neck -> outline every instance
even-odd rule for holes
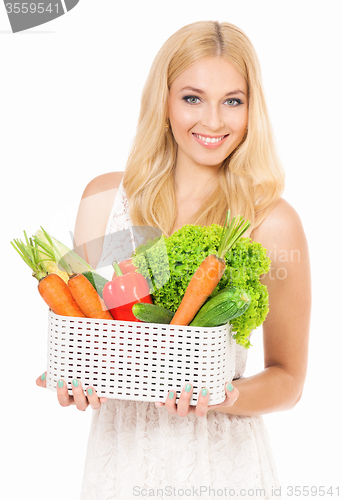
[[[189,165],[185,168],[177,164],[175,170],[174,178],[175,180],[175,190],[177,198],[186,199],[204,199],[212,192],[216,185],[220,168],[217,166]]]

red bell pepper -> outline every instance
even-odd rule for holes
[[[135,272],[130,272],[126,274],[123,274],[118,263],[114,261],[113,266],[116,274],[115,278],[105,284],[103,291],[103,298],[106,305],[115,320],[122,320],[139,322],[132,312],[132,306],[138,302],[153,303],[150,293],[149,284],[142,274]]]
[[[122,274],[126,274],[132,272],[132,273],[136,271],[137,267],[133,265],[132,260],[132,258],[125,260],[119,262],[119,266],[122,273]],[[114,271],[112,278],[113,279],[118,276],[115,270]]]

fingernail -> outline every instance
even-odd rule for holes
[[[58,382],[58,386],[59,388],[63,388],[64,384],[63,380],[59,380]]]
[[[187,393],[191,391],[191,384],[187,384],[185,387],[185,390]]]
[[[41,380],[43,381],[47,378],[46,377],[45,371],[41,376]]]
[[[89,388],[88,387],[87,392],[90,396],[93,395],[93,389],[91,388]]]
[[[173,399],[175,394],[174,393],[173,391],[170,391],[169,396],[168,395],[169,399]]]
[[[230,392],[232,392],[234,388],[231,384],[232,383],[228,383],[226,388],[228,388],[226,389]]]
[[[208,390],[205,388],[203,388],[201,392],[202,396],[207,396]]]
[[[79,383],[77,379],[73,379],[72,382],[74,387],[78,387]]]

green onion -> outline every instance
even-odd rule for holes
[[[241,216],[234,217],[230,222],[230,209],[229,209],[225,220],[218,249],[217,256],[222,259],[228,251],[234,244],[243,234],[251,225],[250,221],[246,220]]]

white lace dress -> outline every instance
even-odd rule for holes
[[[156,408],[154,403],[118,400],[108,400],[100,409],[93,412],[84,472],[81,500],[129,500],[145,496],[153,499],[178,498],[190,496],[208,499],[219,496],[237,499],[243,494],[266,499],[272,498],[272,492],[279,484],[267,433],[262,417],[240,417],[212,410],[204,417],[198,417],[193,413],[185,417],[170,415],[164,407]],[[128,214],[128,204],[122,184],[120,184],[108,223],[101,262],[102,271],[112,272],[110,265],[113,258],[113,247],[118,260],[130,257],[132,250],[132,228]],[[243,376],[248,351],[236,344],[235,379]],[[121,234],[121,245],[116,239],[116,232]],[[124,253],[118,256],[118,251]]]

